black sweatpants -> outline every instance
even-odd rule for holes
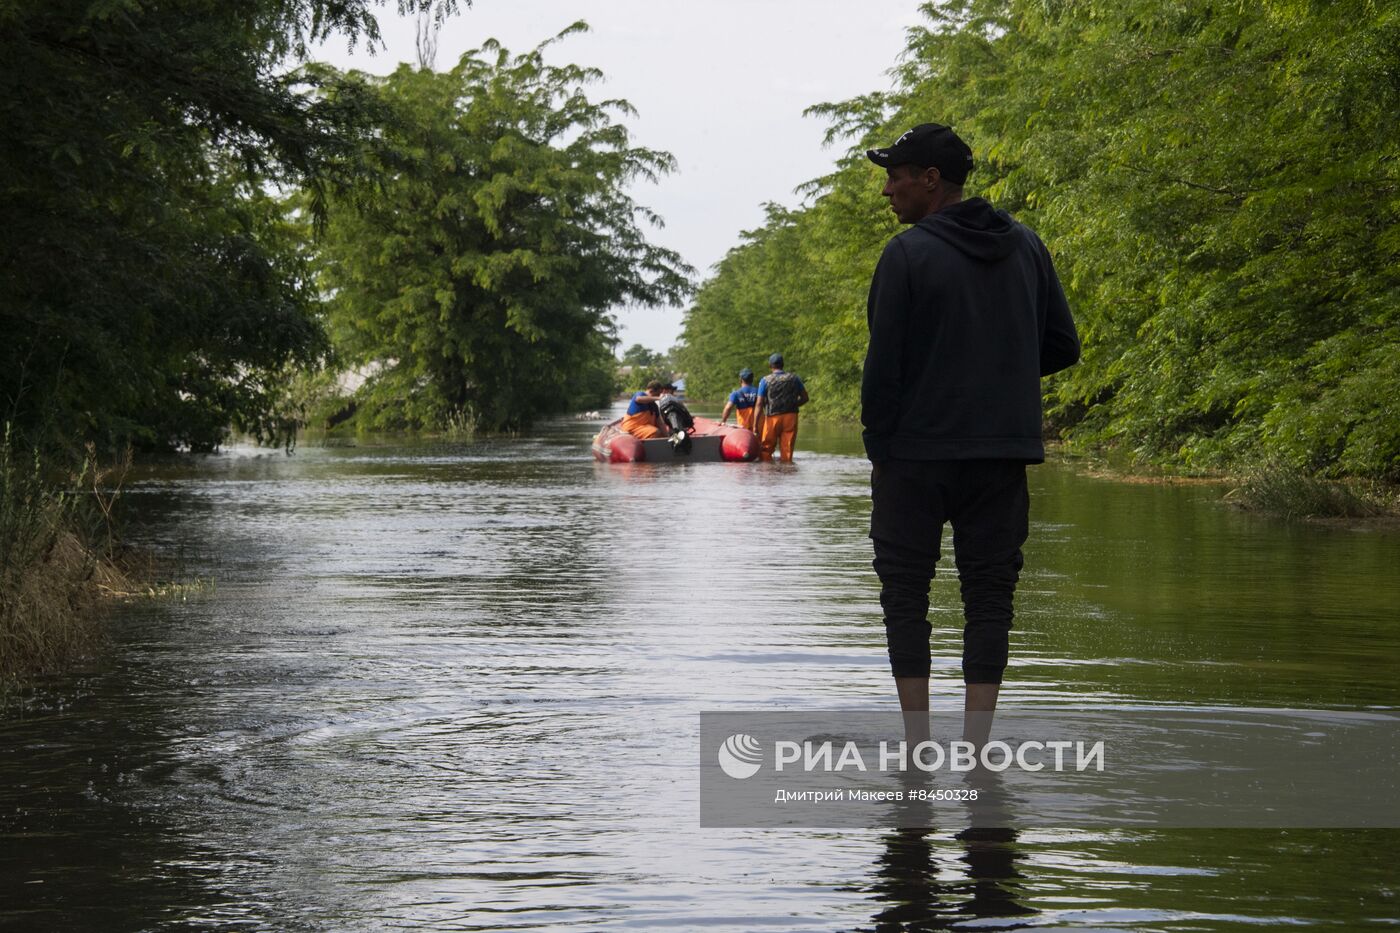
[[[1014,592],[1023,560],[1021,548],[1028,534],[1028,494],[1024,461],[1000,460],[888,461],[875,464],[872,471],[872,538],[892,672],[895,677],[929,677],[930,669],[929,589],[940,553],[943,524],[950,521],[965,618],[962,665],[965,683],[1000,683],[1007,661],[1009,631],[1012,625]]]

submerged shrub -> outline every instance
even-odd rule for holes
[[[1377,516],[1387,510],[1377,494],[1348,482],[1324,479],[1274,461],[1265,465],[1247,475],[1238,487],[1229,494],[1229,500],[1243,508],[1271,513],[1291,518],[1314,518],[1331,517],[1352,518]]]
[[[48,481],[42,460],[37,452],[28,457],[20,457],[8,428],[0,448],[0,685],[11,683],[25,673],[49,669],[88,646],[94,629],[85,608],[95,592],[98,555],[81,537],[77,499]]]

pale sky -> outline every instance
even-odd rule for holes
[[[547,60],[598,67],[607,80],[589,90],[591,98],[620,97],[631,101],[640,115],[624,120],[638,145],[669,151],[678,160],[678,171],[655,184],[637,185],[632,196],[664,217],[667,226],[652,233],[653,241],[675,250],[704,277],[744,231],[761,225],[765,200],[796,205],[795,186],[829,171],[839,152],[821,147],[825,121],[801,116],[805,107],[889,88],[888,72],[905,46],[905,29],[921,23],[918,0],[480,0],[444,24],[435,66],[449,68],[463,52],[494,36],[511,52],[523,52],[582,18],[592,30],[551,47]],[[383,74],[416,57],[413,18],[399,18],[386,6],[379,16],[387,48],[371,56],[362,46],[349,54],[342,39],[326,43],[315,56],[338,66]],[[638,342],[657,350],[668,350],[680,336],[681,308],[618,308],[621,349]]]

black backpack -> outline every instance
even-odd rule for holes
[[[798,411],[799,384],[795,373],[782,372],[767,376],[766,384],[767,414],[783,414]]]

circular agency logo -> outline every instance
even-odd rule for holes
[[[718,762],[725,774],[734,779],[746,779],[757,773],[762,765],[762,751],[759,741],[748,734],[739,733],[729,736],[721,745],[717,754]]]

